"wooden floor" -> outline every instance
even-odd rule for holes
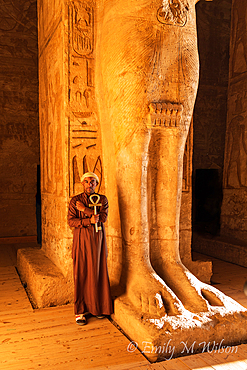
[[[107,319],[100,320],[92,317],[86,326],[80,327],[75,324],[72,305],[37,310],[33,310],[19,279],[15,268],[16,260],[16,247],[9,245],[0,245],[0,364],[0,370],[29,370],[33,369],[74,370],[94,369],[129,370],[150,370],[154,369],[181,370],[197,369],[206,370],[226,370],[231,369],[247,370],[247,344],[220,350],[223,353],[206,353],[192,355],[154,364],[150,364],[148,360],[137,350],[128,353],[129,340]],[[247,298],[243,292],[243,285],[247,278],[247,269],[214,259],[214,269],[213,282],[216,287],[235,299],[247,308]]]

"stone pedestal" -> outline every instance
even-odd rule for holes
[[[150,319],[133,311],[133,307],[122,298],[120,298],[115,301],[115,311],[113,318],[118,324],[124,332],[131,340],[127,349],[131,352],[135,346],[152,362],[168,360],[177,357],[198,353],[208,352],[217,353],[229,353],[232,346],[240,343],[247,339],[246,331],[245,327],[247,318],[247,313],[240,310],[241,306],[227,297],[229,310],[215,308],[212,312],[193,314],[184,312],[181,316],[170,316]],[[239,307],[240,311],[233,314]],[[183,321],[180,320],[183,315]]]
[[[60,269],[47,257],[43,251],[31,248],[27,248],[25,249],[19,249],[17,255],[17,263],[19,270],[22,283],[26,285],[31,296],[31,300],[35,307],[40,307],[55,306],[65,304],[73,300],[73,287],[72,282],[65,278]]]

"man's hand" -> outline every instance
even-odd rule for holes
[[[92,215],[90,220],[92,224],[95,224],[99,222],[99,214],[95,214],[97,215]]]
[[[80,211],[84,212],[85,211],[85,207],[83,203],[79,201],[77,201],[76,204],[76,208]]]

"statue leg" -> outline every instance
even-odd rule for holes
[[[113,155],[116,159],[116,181],[123,239],[123,270],[127,297],[136,308],[148,313],[154,312],[176,314],[182,310],[181,300],[190,311],[206,311],[208,302],[201,286],[197,289],[192,276],[181,264],[178,249],[178,235],[181,189],[183,151],[196,95],[198,76],[198,62],[194,4],[182,10],[191,12],[181,19],[187,23],[181,28],[179,19],[168,25],[164,24],[166,18],[159,11],[163,4],[162,0],[155,0],[151,2],[144,0],[129,2],[125,0],[102,1],[100,13],[97,46],[96,82],[103,141],[103,149],[106,172],[114,171],[112,167],[107,168]],[[156,166],[157,178],[154,197],[156,206],[157,246],[160,258],[152,251],[152,266],[150,262],[150,210],[148,178],[148,166],[151,170]],[[184,107],[179,125],[172,117],[176,111],[175,107]],[[163,127],[159,129],[153,128],[152,120],[158,114],[157,124]],[[110,183],[107,194],[110,202],[117,202],[111,196]],[[161,143],[158,151],[154,144],[157,140]],[[109,141],[109,131],[113,139]],[[171,116],[167,123],[167,114]],[[164,110],[165,119],[161,118]]]
[[[178,314],[181,304],[175,295],[153,269],[150,263],[149,248],[149,227],[148,206],[147,171],[149,159],[148,152],[151,134],[150,130],[140,130],[134,134],[130,143],[126,146],[120,149],[117,155],[117,173],[118,195],[119,199],[123,241],[123,258],[124,264],[123,275],[128,299],[133,303],[136,308],[142,312],[163,315],[166,313],[169,315]]]
[[[185,267],[180,260],[179,251],[179,221],[182,186],[183,153],[186,137],[186,133],[181,133],[178,127],[164,127],[154,131],[153,139],[150,148],[151,155],[150,166],[151,178],[154,184],[152,187],[154,193],[153,198],[152,212],[154,213],[151,243],[152,247],[151,254],[151,261],[155,270],[182,302],[185,308],[193,312],[199,312],[208,310],[207,304],[218,305],[222,305],[221,301],[202,283],[193,276]]]

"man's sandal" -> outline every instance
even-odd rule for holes
[[[85,325],[87,324],[87,320],[85,316],[82,314],[78,315],[76,315],[76,323],[81,326]]]

